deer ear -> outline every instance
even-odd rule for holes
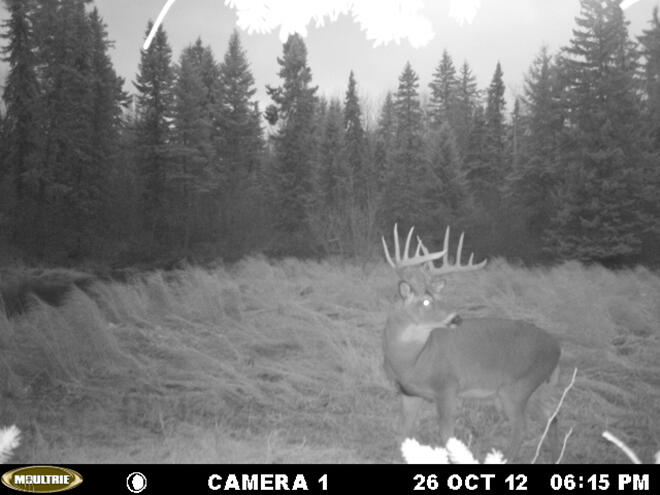
[[[438,280],[434,280],[430,285],[430,289],[433,295],[438,295],[444,288],[446,284],[446,282],[443,278]]]
[[[406,302],[410,300],[413,296],[414,292],[411,286],[408,282],[402,280],[402,281],[399,282],[399,294],[403,301]]]

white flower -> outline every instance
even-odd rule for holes
[[[455,438],[451,438],[447,443],[446,447],[433,447],[419,444],[416,440],[408,438],[401,445],[402,454],[405,461],[409,464],[448,464],[452,463],[457,464],[478,464],[478,462],[464,443]],[[507,462],[500,451],[492,450],[486,457],[483,464],[503,464]]]
[[[0,428],[0,463],[6,463],[12,455],[13,451],[20,443],[20,430],[14,425],[7,428]]]

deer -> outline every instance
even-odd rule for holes
[[[402,398],[402,438],[411,437],[421,405],[426,401],[435,402],[441,439],[443,446],[453,434],[456,411],[459,398],[494,399],[508,418],[511,430],[506,456],[511,461],[518,455],[526,427],[526,410],[529,398],[544,383],[558,383],[560,348],[557,339],[545,330],[525,321],[490,317],[462,317],[447,306],[440,293],[445,286],[444,275],[482,269],[488,260],[475,264],[473,252],[466,264],[460,264],[464,238],[462,232],[453,264],[449,258],[449,227],[445,230],[444,245],[441,251],[429,252],[418,236],[414,254],[409,253],[414,227],[409,230],[402,254],[399,245],[398,229],[394,224],[394,260],[390,255],[386,239],[382,237],[386,260],[399,276],[397,300],[387,319],[383,335],[384,368]],[[555,460],[559,454],[556,416],[548,427],[551,454]],[[434,264],[439,260],[443,263],[439,267]]]

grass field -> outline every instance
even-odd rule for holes
[[[98,282],[87,294],[76,291],[61,309],[35,303],[30,313],[10,320],[0,315],[0,425],[18,424],[24,434],[12,461],[17,463],[142,462],[275,463],[292,462],[402,462],[397,440],[398,400],[382,369],[381,332],[396,291],[396,277],[384,262],[364,268],[338,262],[271,261],[253,257],[230,267],[211,270],[190,268],[176,272],[147,274],[127,284]],[[450,277],[446,297],[465,315],[494,315],[528,320],[558,336],[562,346],[560,385],[566,385],[575,366],[578,377],[564,404],[559,423],[561,436],[572,426],[564,463],[629,462],[622,452],[601,437],[602,430],[611,430],[649,463],[660,446],[660,276],[645,269],[614,272],[571,262],[551,269],[523,269],[494,259],[484,271]],[[508,428],[490,403],[463,401],[456,432],[480,458],[493,447],[505,447]],[[521,455],[531,458],[544,425],[539,414],[531,414]],[[433,407],[429,404],[419,429],[419,440],[434,445],[437,432]],[[560,389],[547,400],[558,400]]]

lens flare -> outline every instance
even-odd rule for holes
[[[267,33],[279,27],[279,38],[284,41],[292,32],[306,36],[309,23],[314,20],[316,27],[321,27],[327,19],[332,22],[341,14],[352,15],[353,19],[359,23],[367,38],[373,41],[375,46],[386,44],[392,41],[397,43],[406,38],[414,48],[428,44],[435,36],[430,20],[421,13],[425,3],[421,0],[380,0],[376,3],[372,0],[225,0],[226,5],[236,10],[239,27],[250,32]],[[449,15],[461,26],[472,23],[481,6],[481,0],[450,0]],[[164,18],[175,0],[167,0],[144,43],[143,50],[148,48]],[[640,0],[623,0],[620,7],[625,10]]]
[[[471,24],[476,16],[481,5],[481,0],[451,0],[449,11],[449,16],[456,20],[459,25],[462,26],[466,23]]]

